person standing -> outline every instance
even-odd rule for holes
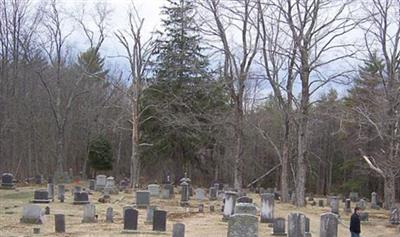
[[[354,210],[354,212],[351,217],[350,224],[350,229],[351,237],[360,237],[361,230],[360,223],[359,209],[360,210],[357,206]]]

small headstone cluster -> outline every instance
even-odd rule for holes
[[[3,189],[14,189],[15,187],[14,181],[14,177],[13,174],[9,173],[3,173],[1,177],[1,183],[0,188]]]
[[[123,210],[123,232],[128,233],[133,232],[133,233],[137,232],[138,228],[138,217],[139,213],[138,210],[137,210],[132,207],[125,207]],[[153,227],[152,230],[155,231],[165,232],[166,230],[167,212],[162,210],[154,210],[152,220]]]

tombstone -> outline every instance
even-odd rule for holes
[[[89,190],[91,191],[95,191],[96,181],[97,180],[91,179],[89,181]]]
[[[136,194],[136,206],[139,208],[147,208],[149,206],[150,202],[150,192],[146,191],[137,191]]]
[[[217,189],[215,187],[211,187],[209,190],[209,199],[210,201],[217,200]]]
[[[319,200],[318,204],[320,208],[321,207],[324,207],[324,201],[323,200]]]
[[[55,214],[55,232],[58,233],[65,233],[65,215],[63,214]]]
[[[234,214],[229,218],[228,225],[228,237],[258,237],[258,219],[255,215],[247,214]]]
[[[153,216],[153,231],[166,231],[166,230],[167,212],[162,210],[155,210]]]
[[[64,202],[65,196],[65,185],[61,184],[60,183],[57,187],[58,193],[57,198],[58,196],[58,200],[61,202]]]
[[[51,207],[47,206],[45,208],[45,215],[49,215],[50,213],[50,208]]]
[[[250,214],[256,216],[257,212],[257,210],[254,204],[250,203],[237,203],[235,207],[235,214]]]
[[[350,199],[346,199],[345,202],[344,212],[347,213],[351,213],[351,200]]]
[[[102,191],[104,188],[106,184],[107,177],[104,175],[97,175],[96,177],[95,190],[98,191]]]
[[[115,185],[115,182],[114,177],[110,176],[111,177],[107,177],[106,182],[106,184],[103,190],[103,193],[106,194],[110,195],[111,194],[118,194],[118,190]]]
[[[209,206],[210,212],[215,212],[215,206],[214,205],[211,205]]]
[[[34,198],[32,202],[35,203],[49,203],[50,201],[48,196],[48,191],[43,189],[39,190],[35,190],[34,193]]]
[[[36,234],[40,234],[40,228],[36,227],[33,228],[33,233]]]
[[[223,212],[223,220],[228,220],[234,213],[236,202],[237,197],[237,193],[235,192],[231,192],[227,191],[229,192],[225,192],[225,200]]]
[[[15,187],[13,180],[14,179],[13,174],[9,173],[3,173],[1,179],[1,189],[14,189]]]
[[[129,185],[129,181],[125,179],[122,179],[119,184],[119,187],[120,191],[124,191],[128,189]]]
[[[147,208],[147,212],[145,224],[152,224],[153,222],[154,211],[158,209],[157,208],[156,206],[150,206]]]
[[[274,215],[274,197],[273,193],[264,193],[262,194],[261,195],[261,223],[273,223]]]
[[[189,202],[188,203],[189,199],[189,190],[188,192],[189,187],[187,182],[182,182],[181,185],[181,196],[180,205],[183,206],[188,206]]]
[[[400,209],[395,207],[393,208],[391,208],[390,212],[389,223],[393,225],[399,225],[400,223]]]
[[[310,219],[307,217],[305,217],[305,235],[306,237],[310,237],[312,236],[310,232]]]
[[[305,230],[305,218],[304,214],[298,213],[290,213],[288,216],[288,237],[306,237]]]
[[[156,184],[151,184],[149,185],[148,186],[148,190],[150,194],[150,196],[159,197],[160,195],[160,185]]]
[[[83,191],[81,192],[76,192],[74,193],[74,197],[73,204],[78,205],[83,204],[87,204],[91,203],[89,201],[89,194],[87,192]]]
[[[41,175],[35,175],[35,184],[40,185],[43,183],[43,176]]]
[[[54,184],[52,183],[48,183],[47,186],[48,194],[48,198],[52,200],[54,200]]]
[[[95,209],[95,205],[93,204],[86,204],[85,206],[84,204],[84,209],[82,223],[93,223],[97,222],[96,218]]]
[[[337,196],[332,196],[331,198],[330,196],[330,201],[331,211],[332,213],[339,214],[339,200]]]
[[[20,220],[21,223],[36,224],[43,224],[44,220],[43,212],[41,207],[39,205],[31,204],[26,204],[28,205],[24,205],[22,211],[22,217]]]
[[[171,195],[170,191],[170,187],[168,187],[173,185],[170,184],[165,184],[162,186],[161,193],[161,198],[164,199],[170,199],[172,195]]]
[[[243,196],[237,199],[237,203],[253,203],[253,199],[246,196]]]
[[[206,198],[205,190],[201,188],[197,188],[196,190],[195,188],[195,196],[196,200],[201,201],[205,200]]]
[[[81,186],[75,186],[73,190],[73,194],[76,193],[83,191],[82,190]]]
[[[138,218],[138,210],[136,210],[131,207],[125,207],[123,211],[124,229],[124,231],[133,231],[137,230]]]
[[[361,199],[357,202],[356,207],[357,207],[362,210],[365,210],[366,208],[366,203],[364,199]]]
[[[185,225],[182,223],[176,223],[173,225],[172,236],[173,237],[185,237]]]
[[[337,237],[338,235],[338,222],[337,215],[336,215],[332,213],[326,213],[321,215],[320,228],[320,237]]]
[[[274,218],[273,229],[272,236],[287,236],[285,229],[286,222],[284,218],[276,218],[275,220]]]
[[[200,213],[204,213],[204,204],[199,204],[198,207],[198,212]]]
[[[371,209],[379,209],[378,201],[377,198],[377,194],[376,192],[372,192],[371,195]]]
[[[217,182],[216,184],[215,182],[214,187],[216,190],[216,195],[218,198],[219,191],[222,191],[222,189],[220,189],[220,186]]]
[[[361,212],[359,213],[360,221],[367,222],[368,222],[369,218],[369,213],[367,212]]]
[[[349,197],[350,198],[352,202],[358,202],[359,200],[359,196],[357,192],[350,192]]]

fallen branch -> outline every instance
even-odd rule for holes
[[[272,168],[264,174],[247,185],[247,189],[248,188],[252,185],[257,182],[271,173],[276,169],[282,165],[280,164],[276,165],[276,166]]]

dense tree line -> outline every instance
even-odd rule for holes
[[[143,34],[143,26],[149,21],[131,3],[126,17],[127,29],[112,29],[109,24],[114,13],[103,1],[86,7],[79,13],[65,10],[56,0],[42,2],[2,0],[0,8],[0,171],[11,171],[20,180],[40,174],[62,177],[69,169],[77,176],[93,176],[97,170],[122,178],[129,177],[133,187],[151,181],[161,181],[167,174],[178,180],[187,171],[196,184],[209,185],[214,179],[226,182],[239,189],[272,169],[268,175],[252,186],[279,187],[284,202],[289,202],[289,191],[296,192],[296,204],[303,207],[306,191],[321,194],[357,192],[368,197],[370,192],[377,191],[388,209],[400,197],[399,112],[400,26],[399,19],[400,5],[399,1],[375,0],[367,6],[361,1],[308,0],[304,1],[256,0],[168,0],[162,11],[162,24],[160,31],[149,36]],[[105,40],[121,45],[123,57],[117,63],[126,62],[127,67],[118,67],[111,52],[103,50]],[[77,31],[87,44],[83,50],[70,44],[71,31]]]

